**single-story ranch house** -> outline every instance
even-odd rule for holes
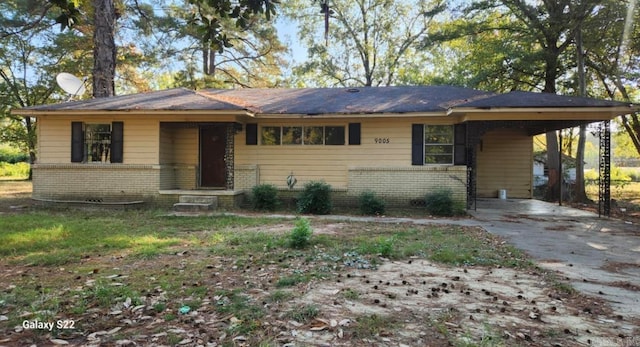
[[[374,191],[390,204],[414,204],[436,188],[450,188],[456,198],[472,206],[476,197],[497,197],[500,190],[505,190],[510,198],[532,198],[533,156],[532,136],[554,130],[610,120],[617,116],[638,111],[638,106],[626,103],[528,92],[494,93],[452,86],[408,86],[401,87],[199,90],[175,89],[14,109],[15,114],[37,117],[38,159],[33,166],[33,199],[49,201],[125,202],[129,201],[162,202],[177,201],[180,195],[216,195],[221,205],[237,205],[256,184],[271,183],[288,194],[287,177],[293,175],[298,182],[293,191],[299,190],[306,182],[323,180],[332,186],[337,204],[355,199],[362,191]]]

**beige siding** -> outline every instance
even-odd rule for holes
[[[180,128],[178,129],[174,129],[173,154],[173,163],[177,164],[198,165],[199,151],[198,144],[199,146],[199,136],[197,128]]]
[[[482,197],[497,197],[499,189],[506,189],[508,198],[531,198],[533,150],[532,137],[528,136],[523,130],[509,129],[502,129],[489,132],[483,136],[481,145],[477,147],[477,196]]]
[[[123,156],[124,164],[159,164],[159,121],[152,118],[143,118],[131,116],[119,116],[114,118],[98,117],[84,119],[84,123],[110,123],[116,121],[124,121],[124,151]],[[38,163],[69,163],[71,159],[71,122],[76,121],[83,121],[83,120],[70,117],[52,117],[42,116],[38,118],[39,140]]]
[[[160,154],[163,173],[161,183],[161,189],[195,189],[197,185],[197,179],[198,157],[199,150],[198,145],[198,128],[169,128],[160,126]]]
[[[123,156],[125,164],[159,164],[159,121],[140,118],[128,119],[124,120],[124,152]]]
[[[349,168],[360,167],[384,167],[407,168],[411,167],[411,123],[450,124],[451,120],[439,117],[427,118],[390,118],[350,119],[341,120],[331,119],[302,119],[286,122],[271,120],[260,120],[258,128],[265,126],[309,126],[316,125],[333,126],[340,125],[345,126],[345,132],[348,133],[348,123],[361,123],[361,145],[327,146],[282,145],[278,146],[245,145],[245,131],[238,134],[236,140],[235,160],[236,165],[257,165],[259,172],[259,182],[275,184],[280,187],[286,187],[286,178],[292,171],[298,180],[298,186],[313,180],[323,180],[337,188],[347,188]],[[376,138],[388,139],[390,143],[375,143]]]

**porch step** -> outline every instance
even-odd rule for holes
[[[188,195],[184,195],[179,197],[179,202],[174,204],[173,207],[174,211],[181,212],[197,212],[213,210],[218,207],[218,196],[206,196]]]
[[[217,208],[218,202],[218,197],[216,196],[200,195],[183,195],[179,196],[179,203],[203,204],[209,204],[213,205],[213,208]]]
[[[179,212],[195,212],[208,211],[212,209],[212,205],[210,204],[188,203],[175,203],[173,206],[174,211]]]

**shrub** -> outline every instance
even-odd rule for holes
[[[425,205],[428,212],[433,215],[440,216],[452,216],[457,213],[459,208],[457,203],[453,200],[451,190],[445,189],[440,189],[430,193],[428,193],[425,198]]]
[[[383,215],[385,212],[385,204],[383,200],[376,196],[374,192],[367,191],[360,194],[359,199],[359,207],[362,214],[369,215]]]
[[[0,162],[6,162],[4,163],[14,164],[22,162],[29,162],[29,155],[15,148],[6,146],[2,145],[4,146],[0,146]]]
[[[298,198],[297,204],[298,212],[300,213],[323,214],[330,214],[332,209],[331,196],[331,186],[323,182],[313,182],[306,183],[303,190]]]
[[[300,218],[296,221],[294,229],[291,232],[289,236],[289,243],[290,247],[299,249],[307,247],[310,243],[311,239],[312,231],[310,224],[308,220],[304,218]]]
[[[4,163],[0,162],[0,177],[25,178],[29,176],[30,164],[22,162],[13,164]]]
[[[260,184],[262,185],[257,185],[252,188],[252,205],[254,209],[259,210],[268,211],[272,211],[276,209],[279,205],[278,193],[278,189],[274,185],[266,184]]]

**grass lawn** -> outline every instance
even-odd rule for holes
[[[9,209],[0,209],[0,345],[58,344],[124,346],[132,345],[227,346],[398,346],[510,346],[583,344],[592,339],[614,337],[615,327],[598,325],[597,321],[608,315],[601,303],[582,297],[563,281],[537,268],[525,255],[502,240],[476,228],[452,226],[334,222],[310,219],[311,237],[308,244],[291,235],[297,221],[279,218],[222,216],[174,217],[159,209],[142,211]],[[25,196],[0,186],[0,206],[18,206]]]

